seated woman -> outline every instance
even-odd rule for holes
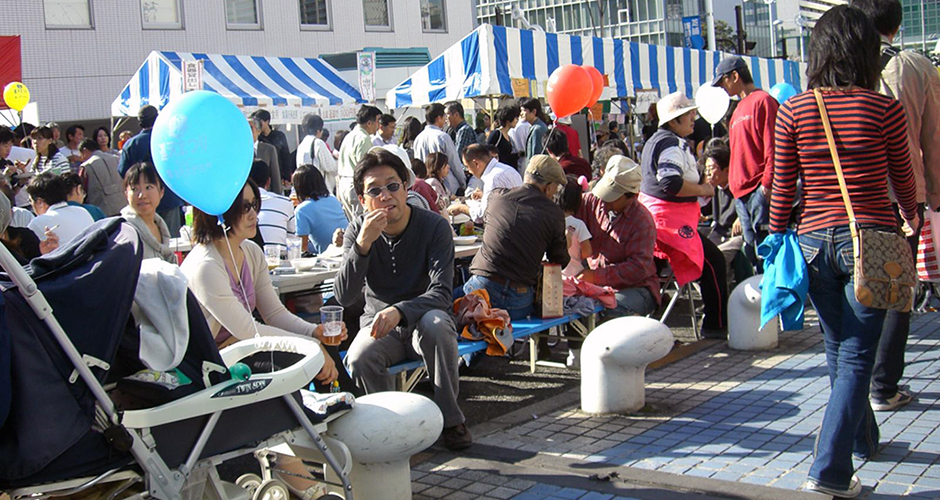
[[[332,241],[334,232],[338,229],[345,229],[348,223],[340,201],[328,192],[325,181],[318,169],[312,165],[300,165],[292,176],[292,182],[300,203],[295,210],[295,214],[297,235],[302,238],[302,250],[319,254],[324,252]]]
[[[664,97],[656,104],[660,127],[649,139],[643,149],[641,162],[642,178],[639,200],[653,216],[657,231],[655,256],[668,259],[679,286],[698,279],[704,303],[703,334],[705,338],[727,338],[727,274],[723,255],[716,245],[698,232],[697,228],[701,213],[697,197],[714,197],[714,187],[703,180],[686,139],[693,132],[697,106],[681,92],[675,92]]]
[[[240,195],[220,218],[193,208],[193,237],[196,245],[180,266],[189,281],[189,287],[200,304],[217,345],[221,348],[243,339],[249,339],[255,336],[295,336],[312,338],[319,342],[324,336],[324,327],[306,322],[288,311],[283,305],[273,287],[262,249],[250,240],[257,232],[258,213],[261,205],[260,192],[254,181],[248,179]],[[338,374],[334,357],[338,358],[338,351],[330,352],[321,344],[324,354],[324,365],[315,377],[319,386],[328,386],[337,380]],[[306,492],[317,493],[317,485],[295,476],[281,476],[293,492],[303,499]],[[308,475],[299,460],[282,460],[278,467],[295,474]],[[258,323],[251,314],[256,310],[265,323]],[[344,325],[341,337],[346,339],[346,330]],[[275,363],[279,363],[279,357],[274,357]]]
[[[148,163],[136,163],[126,173],[124,179],[124,188],[128,203],[120,212],[121,216],[137,230],[143,243],[144,258],[158,258],[173,264],[178,264],[176,256],[169,246],[170,235],[166,223],[156,211],[165,191],[163,184],[155,167]]]

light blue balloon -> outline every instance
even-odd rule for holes
[[[188,203],[211,215],[220,215],[227,211],[243,189],[251,168],[254,153],[252,132],[246,118],[238,107],[217,93],[208,91],[192,91],[172,100],[159,115],[154,125],[151,138],[151,152],[156,169],[167,186]]]
[[[792,85],[788,83],[778,83],[772,87],[769,93],[782,105],[784,103],[791,97],[798,94],[797,89]]]

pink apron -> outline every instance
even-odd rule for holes
[[[698,203],[694,201],[684,203],[670,202],[640,193],[638,199],[646,207],[653,217],[657,232],[657,239],[654,253],[654,257],[668,259],[677,281],[682,286],[699,278],[702,273],[704,258],[703,247],[697,231],[697,227],[701,212]]]

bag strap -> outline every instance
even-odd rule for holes
[[[839,156],[835,144],[832,130],[824,102],[821,94],[818,89],[814,89],[813,91],[819,109],[829,148],[837,176],[843,200],[849,220],[850,230],[854,240],[858,236],[856,220],[843,172]]]

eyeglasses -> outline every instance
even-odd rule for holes
[[[377,198],[381,195],[383,191],[387,191],[389,193],[394,193],[400,190],[403,185],[399,182],[392,182],[383,187],[374,187],[366,191],[366,194],[371,198]]]
[[[242,207],[245,214],[249,213],[254,208],[255,213],[259,213],[261,208],[261,201],[259,198],[255,198],[252,202],[244,202]]]

